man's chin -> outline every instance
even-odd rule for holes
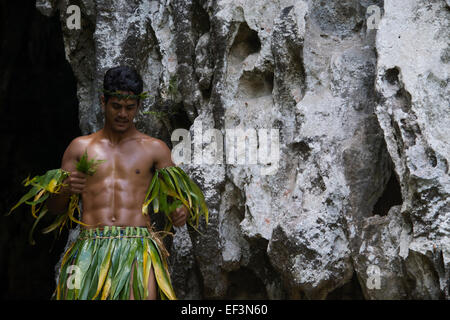
[[[124,126],[115,126],[113,127],[114,131],[119,132],[125,132],[129,130],[130,128],[130,126],[128,125]]]

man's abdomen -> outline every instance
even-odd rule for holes
[[[93,226],[109,225],[122,226],[146,226],[149,222],[149,217],[142,214],[142,206],[145,196],[145,192],[143,188],[138,189],[130,187],[128,190],[108,187],[100,188],[97,187],[95,191],[87,189],[83,196],[83,209],[82,218],[83,222]]]

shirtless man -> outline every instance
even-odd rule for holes
[[[149,215],[142,215],[142,205],[153,174],[152,169],[157,169],[175,165],[171,158],[171,152],[164,142],[139,132],[135,127],[133,120],[141,104],[140,99],[126,99],[115,96],[106,97],[102,95],[101,99],[105,122],[104,128],[90,135],[78,137],[71,142],[63,155],[61,168],[71,173],[66,181],[67,187],[58,195],[48,200],[47,205],[50,212],[61,213],[66,210],[71,194],[81,194],[83,207],[82,222],[94,228],[108,226],[129,226],[140,227],[150,225]],[[86,149],[89,159],[106,160],[98,166],[97,170],[93,176],[88,176],[76,170],[76,162],[79,161]],[[109,70],[105,76],[105,88],[107,81],[116,81],[116,87],[121,86],[124,76],[129,77],[130,73],[142,81],[135,71],[125,67],[118,67]],[[171,214],[173,225],[177,227],[184,225],[188,216],[188,211],[183,205]],[[149,299],[156,299],[155,279],[152,271],[149,278]],[[115,89],[123,94],[141,94],[142,88],[134,91]],[[130,290],[130,299],[133,299],[133,290]],[[122,84],[122,88],[127,86]]]

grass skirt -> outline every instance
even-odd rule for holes
[[[126,227],[106,226],[101,229],[82,229],[77,239],[65,253],[63,257],[57,286],[54,297],[58,300],[100,300],[125,300],[130,298],[130,287],[136,300],[145,299],[148,295],[148,281],[152,266],[154,273],[159,294],[161,299],[176,299],[171,283],[167,262],[167,253],[162,242],[155,232],[145,227]],[[131,275],[134,266],[133,282],[130,286]]]

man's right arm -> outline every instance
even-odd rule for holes
[[[73,194],[82,193],[86,182],[86,175],[76,170],[76,163],[79,159],[80,154],[82,154],[82,150],[83,144],[80,138],[75,138],[69,145],[64,153],[62,160],[61,169],[70,172],[69,177],[62,182],[68,186],[63,187],[58,194],[52,194],[47,201],[47,207],[50,212],[57,214],[65,212],[67,208],[70,197]]]

